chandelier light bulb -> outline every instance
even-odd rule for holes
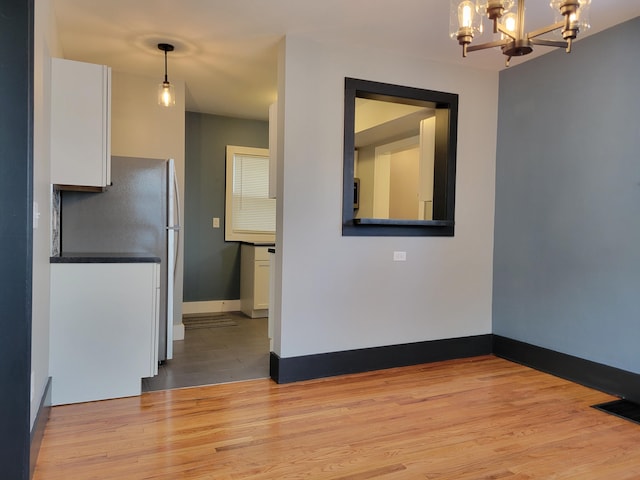
[[[508,34],[504,33],[501,33],[501,39],[504,40],[516,38],[515,37],[517,29],[517,16],[513,13],[509,13],[505,15],[501,18],[500,25],[504,31],[508,32]]]
[[[471,43],[476,32],[481,32],[481,19],[480,15],[476,14],[476,6],[474,2],[470,0],[451,0],[450,17],[450,36],[457,39],[460,45],[463,45],[463,55],[466,55],[465,49],[467,45]]]
[[[517,20],[515,14],[512,13],[508,14],[504,17],[504,26],[506,30],[512,33],[516,33]]]
[[[461,28],[471,28],[472,24],[473,8],[474,10],[473,4],[469,1],[465,1],[460,4],[459,9],[459,23]]]

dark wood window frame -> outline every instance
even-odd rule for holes
[[[458,94],[448,93],[345,77],[343,185],[342,234],[346,236],[454,236],[454,231],[456,158],[458,111]],[[433,220],[407,220],[364,218],[355,218],[353,203],[354,196],[355,104],[356,98],[362,98],[435,108],[436,125],[435,140]]]

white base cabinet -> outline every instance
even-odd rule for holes
[[[267,246],[260,246],[256,245],[242,244],[241,249],[241,270],[240,274],[241,288],[241,311],[252,318],[264,317],[268,316],[269,301],[270,267],[270,259]]]
[[[52,377],[52,404],[56,405],[141,395],[141,378],[157,375],[160,267],[158,263],[53,263],[51,269],[50,373]]]

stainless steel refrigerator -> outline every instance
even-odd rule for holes
[[[172,358],[174,288],[177,253],[180,239],[179,198],[173,160],[125,157],[112,157],[112,185],[103,192],[96,193],[65,191],[61,196],[61,253],[147,253],[161,258],[161,298],[159,331],[159,362]]]

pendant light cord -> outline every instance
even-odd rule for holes
[[[168,83],[167,69],[167,50],[164,50],[164,57],[165,69],[164,82],[167,83]]]

